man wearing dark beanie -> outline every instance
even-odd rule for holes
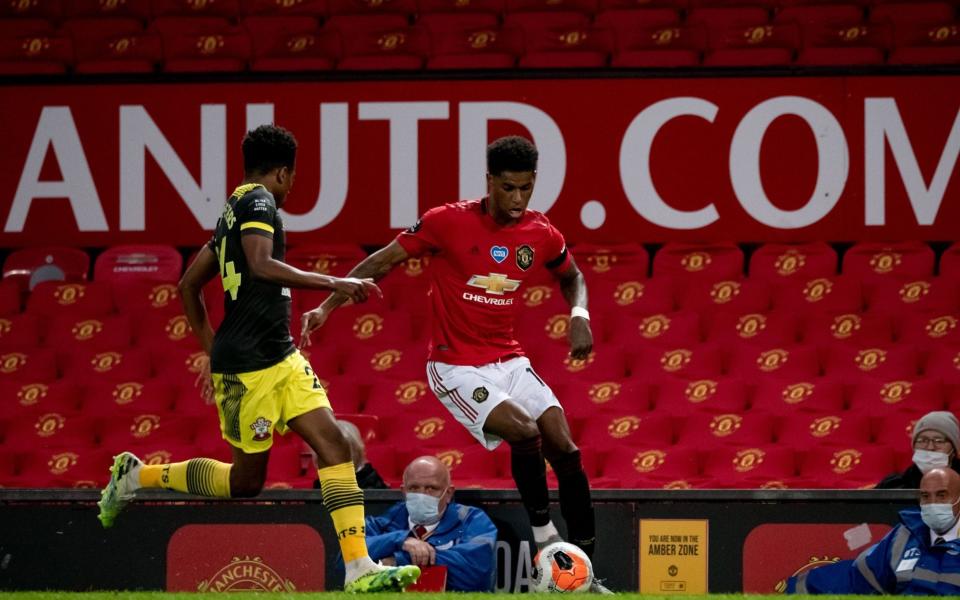
[[[880,489],[918,489],[922,475],[935,468],[949,467],[960,474],[960,460],[957,456],[957,449],[960,445],[960,424],[953,413],[946,411],[934,411],[925,415],[916,422],[912,436],[914,452],[913,457],[913,464],[902,473],[895,473],[882,480],[875,488]]]

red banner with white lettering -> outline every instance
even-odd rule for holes
[[[570,240],[599,242],[733,239],[748,241],[955,239],[960,215],[960,188],[956,167],[960,144],[960,78],[943,76],[845,77],[353,82],[6,86],[0,100],[0,130],[4,131],[0,175],[6,183],[0,202],[0,245],[156,243],[197,246],[209,237],[227,195],[242,179],[241,137],[249,127],[272,121],[291,129],[300,142],[296,184],[283,213],[291,244],[306,241],[384,243],[430,206],[485,194],[485,144],[503,134],[531,135],[542,153],[532,207],[546,212]]]

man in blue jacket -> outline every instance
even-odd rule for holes
[[[480,509],[459,504],[452,501],[454,490],[447,467],[434,456],[423,456],[412,461],[404,472],[402,489],[405,498],[382,515],[366,519],[367,546],[370,556],[386,565],[444,565],[447,569],[447,589],[458,591],[491,591],[494,586],[496,571],[495,551],[497,530],[490,518]]]
[[[786,593],[812,594],[829,593],[932,595],[960,595],[960,541],[958,537],[960,514],[960,475],[951,469],[937,468],[927,472],[920,481],[920,508],[900,511],[900,523],[877,544],[869,548],[854,560],[847,560],[815,569],[789,579]]]

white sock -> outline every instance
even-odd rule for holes
[[[540,544],[544,543],[552,537],[559,537],[558,531],[551,520],[550,522],[543,526],[532,526],[535,543]]]
[[[368,555],[345,563],[345,582],[350,583],[377,566]]]

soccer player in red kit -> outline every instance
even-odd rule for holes
[[[514,322],[525,282],[539,269],[548,269],[557,278],[564,298],[571,307],[570,340],[572,358],[585,359],[593,347],[584,277],[564,243],[564,238],[542,213],[526,209],[535,185],[538,151],[528,139],[514,136],[497,139],[487,149],[488,197],[443,205],[427,211],[419,221],[384,248],[359,263],[348,276],[378,280],[410,256],[430,255],[432,330],[427,372],[431,389],[448,410],[486,448],[492,450],[504,439],[511,447],[512,473],[540,548],[561,538],[551,520],[544,458],[550,462],[558,478],[561,509],[571,540],[591,556],[595,543],[595,524],[588,480],[560,404],[548,385],[536,374],[514,335]],[[349,298],[336,292],[302,318],[302,344],[309,344],[309,334],[323,324],[332,312]],[[607,591],[598,584],[596,591]]]

